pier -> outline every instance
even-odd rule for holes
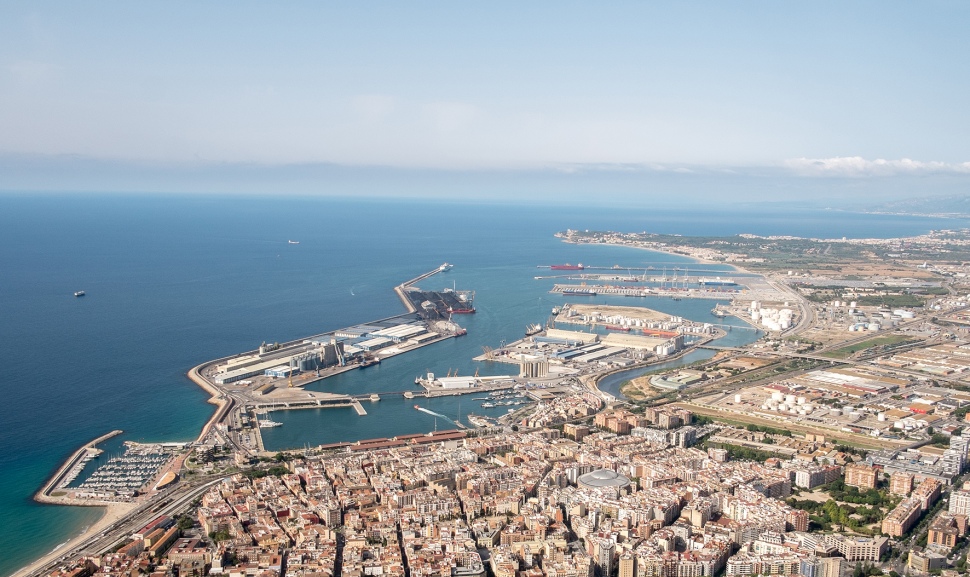
[[[636,287],[608,285],[588,285],[556,284],[550,292],[563,294],[565,296],[593,296],[602,295],[613,296],[646,297],[694,298],[724,300],[730,300],[736,298],[742,294],[744,290],[690,289],[675,289]]]
[[[86,456],[97,450],[96,445],[123,432],[122,430],[114,430],[83,445],[71,455],[34,496],[34,500],[44,503],[64,504],[63,500],[51,494],[64,485],[69,484],[70,480],[65,481],[69,473],[73,471],[78,465],[82,466]]]
[[[358,400],[354,399],[351,403],[351,405],[355,410],[359,416],[366,416],[367,412],[366,411]]]
[[[407,296],[406,291],[413,285],[444,271],[449,270],[446,263],[435,269],[427,272],[403,283],[393,289],[407,309],[409,313],[417,312],[417,308]]]

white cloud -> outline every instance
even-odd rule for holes
[[[970,174],[970,161],[956,164],[937,161],[919,161],[906,158],[900,159],[878,159],[870,160],[857,156],[852,157],[839,157],[819,159],[801,158],[785,160],[784,166],[801,175],[814,176],[836,176],[857,177],[953,173]]]

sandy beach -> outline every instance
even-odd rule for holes
[[[38,571],[53,563],[63,556],[71,553],[77,546],[106,529],[126,516],[138,504],[130,503],[118,503],[102,506],[104,512],[98,520],[77,536],[14,573],[11,577],[25,577]],[[78,506],[83,503],[74,503]]]

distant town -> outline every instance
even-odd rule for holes
[[[611,266],[549,265],[555,291],[567,299],[544,324],[525,326],[521,340],[485,344],[478,361],[506,364],[508,375],[421,375],[412,390],[338,395],[303,390],[307,384],[453,338],[470,338],[452,315],[475,314],[473,291],[423,291],[417,283],[452,268],[448,262],[395,288],[408,313],[201,364],[189,373],[219,407],[195,443],[136,445],[75,484],[107,435],[81,447],[39,491],[36,499],[56,504],[106,506],[108,514],[84,535],[17,574],[56,577],[132,576],[325,577],[697,577],[773,575],[816,577],[968,574],[970,422],[970,231],[937,231],[923,236],[884,240],[809,239],[744,235],[723,238],[569,230],[557,234],[564,242],[624,245],[736,266],[728,273],[672,269],[630,270]],[[259,429],[277,426],[266,414],[273,411],[352,406],[360,413],[390,394],[420,401],[437,396],[476,395],[483,408],[509,407],[506,413],[468,417],[470,424],[418,434],[267,452]],[[699,322],[637,305],[637,297],[710,300],[710,319]],[[615,395],[600,388],[601,379],[636,370]],[[675,369],[658,366],[700,349],[711,354]],[[584,302],[593,294],[632,297],[622,306]],[[718,343],[730,331],[747,331],[749,344],[728,347]]]

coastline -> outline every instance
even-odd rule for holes
[[[88,506],[103,508],[103,512],[97,520],[80,533],[29,564],[12,573],[10,577],[25,577],[39,571],[59,558],[72,552],[74,548],[86,541],[96,534],[106,529],[122,519],[138,505],[132,503],[92,504]],[[79,505],[82,503],[72,503],[72,505]]]

